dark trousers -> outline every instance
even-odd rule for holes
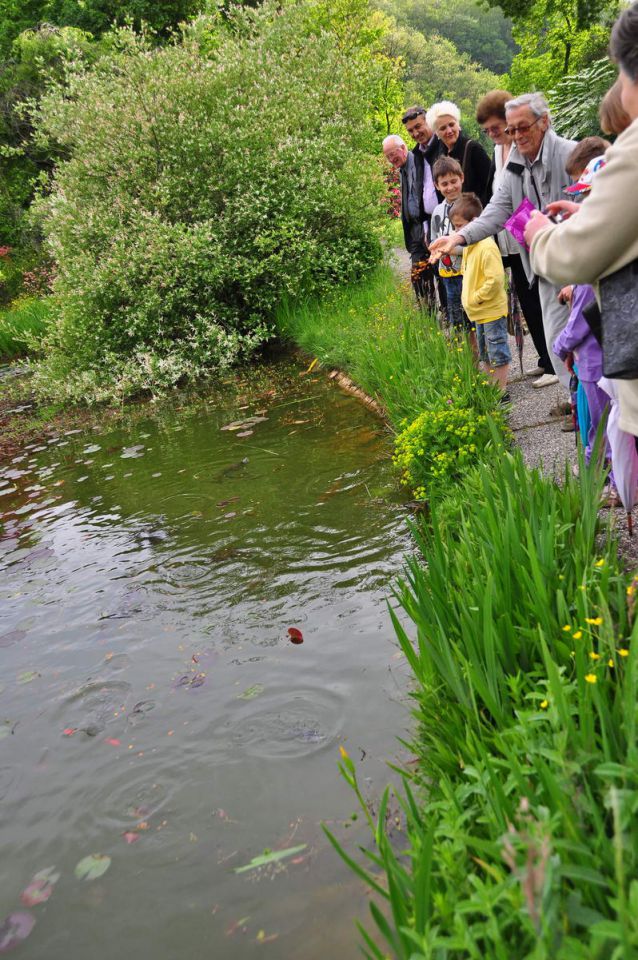
[[[511,268],[516,293],[522,309],[526,323],[539,358],[538,365],[544,369],[546,373],[553,374],[554,368],[550,358],[544,332],[542,313],[538,289],[538,280],[535,276],[531,289],[519,254],[503,257],[504,266]]]

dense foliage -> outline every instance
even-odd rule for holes
[[[89,399],[166,386],[225,367],[251,351],[269,335],[269,317],[281,297],[324,291],[332,282],[360,278],[380,256],[375,229],[383,215],[378,146],[368,114],[368,90],[375,77],[377,36],[373,27],[366,34],[367,6],[349,4],[349,18],[320,3],[282,10],[273,3],[235,15],[230,26],[208,17],[195,22],[182,41],[157,50],[125,29],[119,34],[117,48],[89,70],[80,62],[65,81],[45,94],[38,112],[38,145],[56,144],[69,158],[59,162],[50,193],[37,203],[49,250],[58,267],[53,306],[57,317],[35,382],[45,392]]]

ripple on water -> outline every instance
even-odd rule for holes
[[[108,722],[122,715],[132,685],[126,681],[110,679],[99,680],[90,680],[61,699],[55,712],[59,718],[64,727],[73,728],[90,736],[96,736],[104,730]]]
[[[244,753],[262,758],[287,759],[307,756],[332,745],[341,733],[344,714],[342,694],[334,691],[306,687],[293,691],[286,689],[269,689],[254,699],[246,701],[236,699],[222,722],[215,729],[214,738],[218,747],[232,759],[241,760]]]

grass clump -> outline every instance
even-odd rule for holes
[[[0,358],[11,359],[24,355],[46,332],[50,316],[50,309],[47,301],[33,298],[25,298],[15,302],[0,312]]]

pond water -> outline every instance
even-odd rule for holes
[[[366,893],[330,848],[320,828],[323,821],[354,851],[366,838],[353,796],[338,774],[339,744],[356,760],[365,790],[374,798],[390,778],[386,763],[400,755],[396,737],[407,728],[406,676],[386,610],[389,587],[409,546],[405,518],[390,470],[387,434],[360,404],[317,377],[302,377],[292,361],[279,361],[210,397],[155,411],[150,406],[120,424],[61,434],[28,448],[0,471],[0,849],[0,944],[3,917],[20,911],[37,922],[14,955],[48,960],[134,958],[138,960],[237,960],[258,955],[299,960],[359,957],[354,919],[367,915]],[[261,853],[299,848],[296,852],[262,867],[235,872]],[[94,879],[78,879],[75,865],[94,853],[85,869],[106,872]],[[20,898],[35,874],[55,867],[26,891],[26,907]],[[291,643],[290,627],[301,631],[303,643]]]

